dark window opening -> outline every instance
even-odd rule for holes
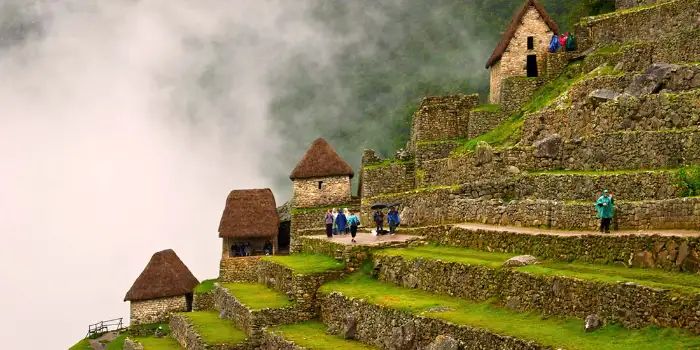
[[[193,294],[191,293],[189,293],[185,295],[186,300],[186,304],[187,312],[191,312],[193,307]]]
[[[323,181],[319,181],[318,184],[318,189],[322,189]]]
[[[533,50],[534,48],[534,37],[531,36],[527,38],[527,49],[529,50]]]
[[[527,77],[538,77],[538,73],[537,60],[536,55],[529,55],[527,56],[526,67]]]

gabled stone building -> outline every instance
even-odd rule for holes
[[[264,253],[263,249],[266,242],[272,242],[273,255],[277,253],[277,246],[279,227],[279,218],[273,193],[268,187],[264,189],[256,189],[234,190],[228,195],[219,226],[219,236],[222,240],[222,253],[219,280],[224,281],[239,281]],[[234,246],[242,243],[248,246],[250,256],[237,256]]]
[[[553,34],[559,34],[559,28],[538,0],[526,0],[521,7],[517,10],[498,44],[486,64],[486,69],[490,69],[490,88],[489,103],[496,104],[501,103],[501,88],[503,80],[510,77],[538,77],[542,72],[544,57]]]
[[[124,300],[130,302],[130,317],[132,325],[145,324],[168,321],[170,313],[175,312],[192,311],[193,294],[194,288],[200,283],[172,249],[168,249],[154,253],[149,262],[126,294]]]
[[[347,162],[343,160],[328,142],[322,138],[318,138],[312,144],[289,176],[294,183],[294,191],[293,196],[294,206],[299,208],[319,207],[345,204],[351,201],[351,179],[354,175],[354,171]]]

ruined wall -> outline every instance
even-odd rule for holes
[[[451,140],[447,141],[441,141],[419,142],[416,144],[415,157],[415,163],[418,168],[420,168],[421,164],[426,161],[444,158],[448,157],[451,153],[454,150],[463,144],[463,140]],[[471,119],[472,111],[469,116],[470,123],[468,134],[471,134]]]
[[[576,261],[600,264],[618,264],[631,265],[634,258],[640,255],[644,256],[642,267],[656,268],[668,271],[680,271],[695,272],[700,271],[700,256],[698,250],[700,246],[700,237],[683,237],[663,235],[638,235],[634,234],[600,235],[573,232],[569,235],[527,234],[510,231],[506,228],[499,230],[467,229],[458,227],[435,228],[424,233],[427,240],[438,243],[488,251],[496,251],[517,254],[532,254],[541,259],[559,261]]]
[[[418,264],[416,259],[409,259],[399,256],[387,256],[380,253],[372,256],[380,280],[409,288],[417,288],[436,294],[446,295],[470,300],[483,301],[493,298],[502,299],[506,307],[521,312],[538,311],[548,315],[572,317],[583,319],[593,312],[607,322],[621,323],[628,328],[639,328],[654,325],[663,327],[684,328],[700,332],[700,306],[690,294],[678,296],[659,289],[621,282],[614,283],[594,281],[562,276],[543,275],[534,273],[520,272],[516,269],[504,268],[493,268],[481,265],[470,265],[439,260],[423,259]],[[679,309],[687,311],[677,316],[674,311]]]
[[[361,170],[362,173],[363,183],[361,190],[361,196],[364,198],[372,197],[380,194],[387,193],[401,192],[408,191],[415,188],[415,165],[411,162],[395,162],[397,163],[375,165],[363,166]]]
[[[500,100],[501,84],[502,76],[500,66],[501,68],[501,62],[500,60],[493,64],[490,68],[490,84],[489,101],[488,99],[489,104],[499,104]]]
[[[645,6],[668,1],[672,0],[615,0],[615,10],[622,10],[631,8],[639,6]]]
[[[263,350],[306,350],[307,348],[297,345],[293,342],[289,341],[285,339],[281,336],[269,330],[267,330],[264,335],[262,341],[260,349]]]
[[[527,55],[533,54],[537,55],[538,71],[541,74],[543,70],[543,58],[548,47],[549,42],[553,34],[549,28],[534,7],[530,7],[522,19],[522,23],[515,33],[499,62],[499,66],[495,70],[491,69],[491,95],[489,99],[490,103],[495,104],[503,103],[503,97],[510,93],[505,91],[505,87],[502,80],[511,77],[521,77],[526,76],[526,65]],[[534,50],[527,50],[527,38],[531,36],[534,38]],[[493,97],[495,92],[498,97]]]
[[[170,314],[174,312],[182,312],[187,311],[186,299],[184,295],[180,296],[169,297],[138,301],[130,301],[130,319],[131,325],[148,324],[153,323],[166,322],[170,319]]]
[[[176,314],[171,319],[169,324],[170,332],[170,336],[178,342],[184,349],[191,350],[251,350],[256,349],[250,341],[244,341],[238,344],[233,345],[229,344],[214,344],[206,342],[197,331],[193,323],[188,319],[186,315]]]
[[[193,296],[193,311],[201,311],[214,310],[214,291],[212,290],[207,292],[201,293],[195,293]]]
[[[220,260],[220,274],[218,280],[221,282],[225,282],[246,281],[251,282],[257,280],[257,266],[262,256],[250,256],[246,257],[225,257]]]
[[[339,293],[332,293],[322,297],[321,308],[321,319],[323,323],[327,324],[331,333],[338,333],[343,331],[347,323],[346,316],[352,314],[356,320],[356,339],[364,343],[384,349],[423,349],[432,342],[440,335],[448,335],[459,341],[468,343],[471,349],[495,350],[506,349],[531,350],[547,348],[538,345],[533,341],[522,340],[512,337],[499,335],[482,328],[462,326],[435,318],[414,315],[407,312],[369,303],[367,301],[344,296]]]
[[[411,133],[411,141],[414,147],[417,142],[433,141],[459,138],[467,136],[469,111],[480,103],[478,94],[468,95],[460,94],[448,96],[430,97],[425,97],[413,117]]]
[[[508,118],[508,113],[501,111],[477,111],[470,111],[469,122],[469,129],[467,139],[472,139],[484,134],[493,129],[503,122]],[[442,152],[439,157],[435,157],[427,160],[442,158],[446,158],[455,147],[446,152]],[[461,143],[456,145],[461,146]]]
[[[531,98],[537,89],[541,86],[542,82],[539,78],[512,77],[502,79],[501,96],[501,105],[504,112],[509,113],[516,111],[525,105]]]
[[[351,197],[351,189],[350,178],[347,176],[330,177],[307,179],[300,179],[294,180],[294,204],[296,208],[303,208],[327,206],[346,203],[350,201]],[[322,182],[320,190],[319,187],[319,182]]]

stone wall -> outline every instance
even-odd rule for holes
[[[222,312],[224,318],[232,320],[237,327],[245,331],[250,338],[254,346],[259,346],[263,337],[263,328],[270,326],[277,325],[291,324],[309,320],[315,316],[315,312],[310,312],[307,310],[300,309],[298,305],[281,308],[268,308],[253,310],[242,303],[225,288],[217,285],[215,291],[216,303],[216,308]]]
[[[450,245],[480,250],[505,252],[517,254],[530,254],[542,259],[560,261],[576,261],[601,264],[622,264],[631,267],[635,257],[643,257],[643,267],[656,268],[668,271],[680,271],[695,272],[700,271],[700,256],[698,252],[700,237],[659,235],[652,234],[642,235],[630,234],[598,235],[573,232],[567,235],[535,234],[520,233],[504,228],[500,230],[468,229],[455,226],[434,229],[425,233],[426,240],[446,245]]]
[[[414,147],[417,142],[433,141],[460,138],[467,135],[469,111],[480,103],[478,94],[468,95],[460,94],[448,96],[430,97],[425,97],[413,117],[411,131],[411,142]]]
[[[136,340],[132,340],[131,338],[127,337],[124,342],[123,349],[124,350],[144,350],[144,348],[142,344],[141,344]]]
[[[576,29],[577,38],[582,47],[587,47],[593,45],[603,46],[616,43],[635,42],[645,42],[659,40],[680,32],[699,29],[700,23],[697,19],[700,11],[700,0],[682,0],[666,2],[649,7],[615,12],[593,17],[582,18]]]
[[[306,350],[307,348],[297,345],[293,342],[285,339],[281,336],[271,331],[267,330],[264,334],[261,345],[260,350]]]
[[[399,162],[383,165],[365,166],[361,169],[363,180],[363,184],[361,190],[361,196],[365,198],[374,196],[385,193],[404,192],[415,188],[415,169],[413,163],[397,163]]]
[[[400,212],[402,228],[470,222],[477,222],[496,225],[508,225],[555,228],[562,229],[578,229],[595,230],[599,223],[597,218],[593,199],[589,202],[569,202],[531,199],[513,200],[507,203],[499,199],[486,200],[469,198],[472,194],[461,188],[450,187],[396,195],[389,198],[403,203]],[[700,228],[700,198],[693,197],[662,200],[648,200],[640,202],[617,200],[615,210],[614,229],[659,229],[664,228],[687,229]]]
[[[491,88],[489,100],[491,104],[503,104],[503,100],[506,95],[512,92],[506,92],[503,85],[504,79],[512,77],[522,77],[526,76],[526,64],[527,56],[532,54],[537,55],[538,69],[540,73],[543,71],[543,58],[548,47],[549,42],[553,34],[549,28],[534,7],[530,7],[522,19],[522,23],[516,31],[496,67],[491,67]],[[531,35],[534,40],[534,50],[528,50],[527,45],[527,40]]]
[[[669,0],[616,0],[615,3],[615,9],[617,10],[621,10],[635,7],[640,6],[646,6],[667,1],[671,1]]]
[[[333,205],[346,203],[351,200],[351,186],[349,176],[336,176],[332,177],[305,179],[300,179],[294,180],[294,194],[293,192],[294,206],[297,208],[303,208],[329,206]],[[321,188],[318,187],[321,182]]]
[[[476,158],[476,153],[426,162],[422,166],[423,176],[417,179],[416,188],[455,185],[488,178],[511,177],[513,173],[528,171],[572,170],[601,171],[607,170],[662,169],[678,168],[685,165],[700,164],[700,133],[695,129],[680,129],[659,132],[653,131],[636,131],[594,135],[563,141],[554,154],[544,154],[535,147],[527,146],[510,147],[500,150],[492,150],[491,157],[485,160]],[[605,148],[601,150],[600,144],[606,144]]]
[[[470,112],[469,121],[469,127],[467,139],[472,139],[484,134],[493,129],[507,119],[508,113],[501,111],[482,111],[476,110]],[[428,160],[448,157],[450,152],[457,147],[453,147],[449,152],[442,152],[439,157],[434,157]],[[460,142],[457,146],[461,146]]]
[[[202,293],[194,294],[193,299],[193,311],[202,311],[215,310],[214,305],[215,300],[214,295],[214,291],[212,290],[207,292]]]
[[[418,288],[432,293],[452,296],[469,300],[484,301],[494,297],[503,300],[504,306],[521,312],[538,311],[548,315],[583,318],[593,313],[608,322],[620,323],[629,328],[638,328],[652,325],[675,328],[686,328],[700,333],[700,306],[691,295],[676,295],[664,290],[621,282],[616,283],[600,282],[569,277],[544,275],[522,272],[508,268],[492,268],[481,265],[474,265],[426,259],[407,259],[400,256],[387,256],[380,253],[373,256],[374,263],[380,280],[409,288]],[[675,311],[683,310],[682,314]]]
[[[416,144],[415,157],[417,167],[420,168],[421,164],[426,161],[444,158],[448,157],[451,153],[454,150],[463,144],[463,140],[447,140],[445,141],[441,141],[419,142]],[[474,112],[470,112],[470,125],[468,129],[471,133],[471,116]]]
[[[413,315],[407,312],[371,304],[363,300],[346,297],[339,293],[334,292],[323,297],[321,304],[321,316],[322,322],[328,325],[330,333],[340,333],[346,326],[346,318],[352,314],[356,320],[356,339],[364,343],[384,349],[423,349],[440,335],[449,335],[457,340],[469,344],[469,348],[484,350],[492,349],[497,350],[503,349],[522,350],[547,349],[531,341],[527,341],[508,336],[499,335],[482,328],[474,328],[467,326],[462,326],[434,318]]]
[[[315,313],[317,291],[322,284],[341,278],[344,271],[331,271],[320,273],[306,275],[300,274],[295,274],[293,270],[275,262],[262,260],[259,266],[258,277],[257,282],[286,295],[296,302],[298,310],[308,311],[313,316]]]
[[[178,342],[184,349],[191,350],[253,350],[255,348],[251,342],[247,341],[235,345],[217,344],[208,343],[200,337],[192,322],[188,319],[186,315],[178,314],[174,314],[171,319],[169,325],[171,331],[170,336]]]
[[[411,242],[419,239],[419,237],[414,238],[403,241],[394,241],[396,242],[387,241],[371,245],[347,245],[329,240],[306,237],[302,237],[302,253],[310,253],[326,255],[344,262],[346,266],[351,269],[359,268],[361,264],[371,256],[372,252],[381,249],[406,247]]]
[[[502,80],[501,95],[500,103],[504,112],[509,114],[518,110],[522,107],[529,101],[536,91],[542,84],[542,80],[538,78],[533,78],[519,77],[515,77],[505,78]]]
[[[259,263],[261,256],[249,256],[247,257],[226,257],[221,259],[220,264],[220,274],[218,280],[222,282],[247,281],[250,282],[257,280],[257,264]]]
[[[135,325],[165,322],[169,320],[171,313],[187,311],[187,305],[185,295],[179,296],[169,297],[138,301],[130,301],[130,319],[131,325]]]

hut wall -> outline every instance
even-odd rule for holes
[[[307,208],[331,206],[337,204],[345,204],[351,201],[351,186],[349,176],[337,176],[333,177],[304,179],[298,179],[294,181],[294,206],[297,208]],[[319,187],[319,182],[322,182],[320,190]]]
[[[183,295],[181,296],[177,296],[130,302],[130,315],[131,325],[147,324],[152,323],[168,322],[171,313],[176,312],[182,312],[187,311],[186,297]]]

